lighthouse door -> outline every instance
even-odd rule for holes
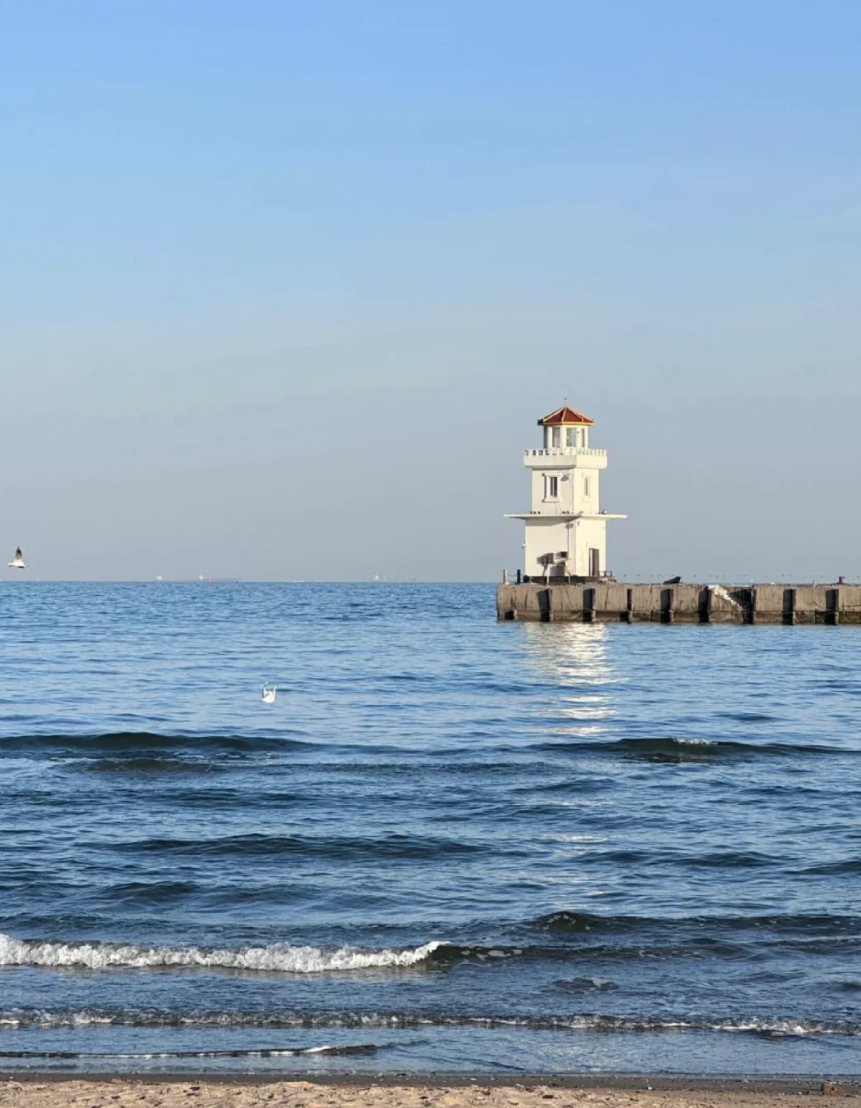
[[[589,548],[588,554],[589,556],[589,577],[598,577],[600,574],[600,551],[596,548]]]

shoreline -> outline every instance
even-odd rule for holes
[[[26,1080],[0,1080],[0,1108],[189,1108],[343,1108],[576,1108],[805,1108],[813,1095],[861,1108],[861,1083],[822,1082],[728,1078],[711,1079],[705,1086],[702,1078],[645,1079],[600,1076],[586,1082],[583,1075],[508,1075],[502,1078],[432,1075],[425,1081],[403,1074],[373,1075],[307,1075],[286,1080],[273,1075],[207,1075],[200,1079],[171,1080],[166,1074],[155,1077],[115,1077],[101,1081],[85,1076],[73,1078],[55,1073],[50,1075],[28,1075]]]
[[[842,1094],[861,1096],[861,1072],[850,1074],[833,1073],[816,1075],[750,1075],[569,1073],[454,1073],[360,1072],[323,1074],[312,1072],[165,1072],[153,1073],[130,1071],[72,1072],[0,1069],[0,1086],[13,1082],[23,1085],[67,1083],[105,1085],[132,1083],[157,1086],[171,1085],[253,1086],[306,1084],[323,1087],[368,1088],[430,1088],[435,1090],[480,1088],[519,1089],[539,1086],[543,1089],[661,1092],[742,1093],[789,1095],[829,1095],[828,1085],[838,1085]]]

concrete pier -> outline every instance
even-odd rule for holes
[[[673,585],[608,583],[555,584],[545,583],[501,584],[497,591],[497,612],[499,620],[606,622],[827,624],[861,624],[861,585],[832,584],[816,585],[793,585],[771,584],[743,586],[677,583]]]

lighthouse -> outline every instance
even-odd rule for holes
[[[531,512],[507,516],[525,523],[524,568],[526,580],[562,579],[567,581],[607,577],[606,533],[608,520],[627,518],[600,510],[599,475],[607,466],[607,451],[590,446],[590,432],[595,422],[591,418],[565,405],[538,421],[543,437],[541,447],[525,450],[524,464],[531,473]]]

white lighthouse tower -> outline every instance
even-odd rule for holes
[[[607,520],[627,518],[600,510],[599,491],[600,472],[607,467],[607,451],[590,447],[589,437],[594,421],[565,405],[537,422],[543,429],[542,448],[526,450],[524,463],[532,475],[532,507],[530,513],[507,516],[525,521],[525,544],[524,571],[527,579],[592,579],[607,576],[606,539]]]

